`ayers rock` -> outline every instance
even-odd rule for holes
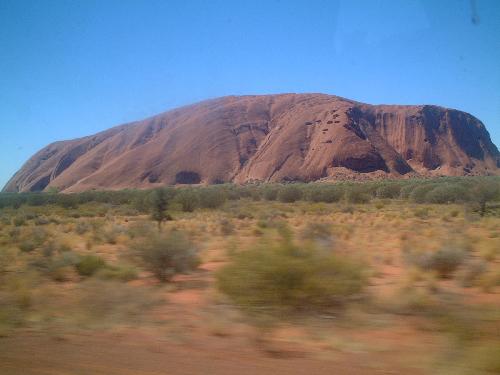
[[[284,94],[276,95],[222,97],[175,109],[144,120],[118,126],[97,134],[77,139],[52,143],[31,157],[6,185],[4,191],[41,191],[53,186],[68,193],[93,189],[149,188],[170,184],[183,184],[264,181],[302,181],[413,176],[468,175],[499,175],[500,155],[484,125],[472,115],[456,110],[430,105],[408,106],[404,105],[369,105],[335,96],[320,94]]]

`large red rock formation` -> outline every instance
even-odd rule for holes
[[[369,105],[334,96],[319,94],[285,94],[279,95],[223,97],[172,110],[145,120],[119,126],[97,134],[74,140],[54,142],[35,154],[12,178],[3,191],[38,191],[53,187],[69,192],[93,189],[149,188],[169,184],[269,181],[309,181],[322,179],[414,176],[499,174],[500,158],[498,149],[491,141],[485,126],[476,118],[464,112],[430,105],[419,106]]]

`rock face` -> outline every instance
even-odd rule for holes
[[[40,191],[53,186],[66,193],[94,189],[150,188],[170,184],[184,184],[262,181],[309,181],[323,179],[455,175],[500,175],[500,155],[485,127],[478,119],[464,112],[430,105],[419,106],[369,105],[330,95],[316,94],[283,94],[259,96],[232,96],[215,99],[176,109],[145,120],[122,125],[94,135],[74,140],[54,142],[35,154],[8,182],[3,191]]]

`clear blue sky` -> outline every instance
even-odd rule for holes
[[[138,0],[33,0],[0,0],[0,186],[35,152],[50,142],[87,135],[124,122],[140,119],[177,106],[208,98],[232,94],[260,94],[290,92],[320,92],[334,94],[370,103],[419,104],[436,104],[464,110],[484,121],[496,145],[500,145],[500,1],[494,0],[312,0],[212,1]]]

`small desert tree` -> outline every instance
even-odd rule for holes
[[[171,216],[167,213],[168,203],[169,198],[166,189],[157,189],[152,192],[151,199],[151,218],[158,223],[158,228],[161,232],[162,223],[165,221],[172,220]]]

